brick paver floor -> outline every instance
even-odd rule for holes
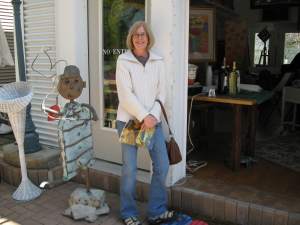
[[[65,209],[68,208],[68,200],[71,193],[78,187],[83,187],[80,183],[68,182],[49,190],[45,190],[39,198],[28,202],[21,202],[13,200],[11,195],[16,188],[2,182],[0,185],[0,225],[74,225],[123,225],[119,218],[119,197],[118,195],[106,192],[107,202],[109,205],[111,210],[109,214],[104,216],[100,216],[93,224],[82,220],[76,221],[62,215]],[[141,218],[145,220],[146,216],[146,203],[137,202],[141,214]],[[201,218],[206,220],[211,225],[232,225],[234,224],[212,221],[207,218],[195,216],[194,219]],[[144,220],[143,225],[148,224]]]
[[[119,225],[123,223],[118,219],[119,203],[119,197],[115,194],[107,193],[107,201],[112,211],[107,215],[98,217],[97,221],[93,223],[89,223],[85,221],[75,221],[67,217],[62,215],[65,209],[68,208],[68,199],[73,190],[74,190],[78,187],[82,187],[82,185],[73,182],[69,182],[51,189],[47,190],[37,199],[27,202],[20,202],[13,200],[11,196],[16,187],[14,187],[1,182],[0,187],[0,225],[69,225],[73,224],[78,225],[94,224],[99,225]],[[138,206],[141,211],[142,218],[145,218],[145,213],[146,203],[138,203]]]

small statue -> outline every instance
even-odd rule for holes
[[[91,165],[93,161],[93,148],[92,137],[91,120],[98,120],[97,114],[92,106],[88,104],[79,103],[74,100],[81,95],[82,91],[85,86],[85,82],[81,79],[79,68],[73,65],[65,66],[64,73],[59,78],[57,89],[60,95],[71,101],[66,103],[62,110],[56,113],[56,115],[52,113],[51,115],[59,119],[58,127],[59,135],[59,143],[62,150],[63,167],[64,171],[63,176],[63,180],[69,180],[77,175],[78,169],[88,169]]]
[[[48,78],[56,78],[60,78],[54,92],[57,95],[56,100],[56,104],[50,107],[45,107],[45,102],[48,96],[54,93],[49,93],[44,99],[42,103],[42,110],[48,114],[48,120],[59,120],[58,124],[59,144],[62,151],[61,153],[63,164],[63,179],[66,181],[77,175],[78,171],[82,172],[84,169],[86,176],[86,189],[82,188],[78,188],[72,192],[69,201],[69,208],[65,210],[64,215],[69,216],[76,220],[79,219],[84,219],[90,222],[94,222],[98,215],[107,214],[110,210],[105,200],[105,191],[97,189],[90,189],[89,168],[93,162],[93,144],[92,137],[91,120],[98,120],[96,112],[91,105],[83,103],[79,103],[75,101],[81,94],[85,84],[80,75],[79,68],[74,65],[67,65],[66,60],[58,60],[53,63],[48,53],[49,48],[44,48],[41,52],[46,55],[50,63],[49,73],[52,72],[52,75],[47,75],[34,68],[34,66],[39,56],[38,53],[33,61],[31,67],[33,71]],[[66,63],[64,73],[58,77],[52,70],[61,62]],[[69,101],[64,106],[61,111],[58,102],[58,96],[57,91],[63,97]]]
[[[58,93],[64,98],[69,100],[60,112],[58,105],[55,105],[49,108],[44,108],[45,111],[48,112],[50,119],[58,119],[59,121],[58,126],[59,142],[62,152],[61,154],[63,163],[63,180],[69,180],[77,175],[78,171],[86,170],[86,189],[78,188],[71,194],[69,201],[69,208],[65,210],[64,215],[69,216],[76,220],[80,219],[84,219],[90,222],[94,222],[97,218],[98,215],[107,214],[110,210],[105,201],[105,192],[102,190],[94,189],[90,189],[89,172],[89,168],[93,162],[93,146],[92,137],[91,120],[98,120],[97,114],[92,106],[88,104],[79,103],[74,100],[81,95],[82,91],[85,86],[85,82],[81,79],[79,68],[73,65],[65,66],[64,73],[59,77],[59,81],[57,87]]]

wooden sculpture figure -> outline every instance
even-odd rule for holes
[[[58,129],[59,143],[61,151],[63,170],[63,178],[66,182],[78,174],[76,173],[85,171],[86,188],[78,188],[73,191],[69,199],[69,208],[65,210],[64,215],[71,217],[76,220],[80,219],[84,219],[90,222],[94,222],[98,215],[107,214],[110,210],[105,200],[105,191],[98,189],[91,189],[89,179],[89,168],[93,162],[93,144],[92,137],[91,120],[98,120],[97,114],[92,106],[87,104],[74,101],[81,95],[82,91],[85,86],[85,82],[81,79],[79,68],[74,65],[67,65],[67,61],[62,59],[53,61],[47,51],[52,49],[44,47],[35,57],[31,65],[31,69],[42,76],[53,79],[54,85],[57,77],[58,79],[58,84],[54,86],[53,92],[47,94],[42,103],[41,107],[44,112],[48,114],[48,120],[58,120]],[[49,60],[50,64],[49,71],[45,74],[35,68],[40,54],[45,54]],[[52,71],[61,61],[66,64],[63,75],[57,76],[56,72]],[[45,106],[48,95],[56,94],[56,104],[50,107]],[[64,98],[69,100],[60,111],[58,103],[58,96],[57,92]]]
[[[91,120],[96,120],[98,119],[95,111],[92,106],[76,102],[75,99],[81,95],[82,91],[85,86],[85,82],[81,79],[79,68],[73,65],[65,66],[64,73],[60,76],[57,88],[60,95],[66,99],[70,100],[58,114],[61,119],[59,119],[58,127],[59,133],[59,143],[62,150],[62,156],[64,173],[63,180],[68,180],[72,178],[76,175],[78,170],[83,168],[87,170],[91,164],[93,159],[93,150],[92,137]],[[87,187],[89,190],[88,174],[87,176]]]
[[[65,105],[61,111],[59,111],[59,107],[56,105],[47,110],[51,118],[56,118],[60,121],[58,123],[59,143],[62,151],[61,154],[63,163],[63,180],[69,180],[75,176],[80,171],[86,170],[86,189],[82,188],[77,188],[71,195],[69,201],[69,207],[64,213],[64,215],[72,217],[74,219],[84,219],[90,222],[94,222],[97,218],[98,215],[106,214],[109,213],[109,208],[105,201],[105,193],[103,190],[95,189],[90,189],[89,174],[89,168],[92,164],[93,160],[93,148],[92,137],[91,120],[98,120],[95,110],[91,105],[76,102],[75,99],[81,95],[82,91],[85,86],[85,82],[81,79],[79,68],[73,65],[65,66],[64,73],[59,77],[59,81],[57,87],[58,92],[63,98],[70,100]]]

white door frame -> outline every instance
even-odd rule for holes
[[[89,42],[89,53],[90,83],[91,81],[90,88],[94,89],[90,93],[91,104],[93,105],[99,117],[99,121],[93,123],[93,133],[95,157],[113,163],[122,164],[121,146],[118,139],[117,131],[114,129],[104,127],[104,114],[103,110],[104,103],[103,88],[103,60],[102,49],[107,47],[103,45],[103,40],[102,34],[103,24],[102,20],[103,12],[103,0],[90,0],[88,6],[89,12],[88,10]],[[139,149],[137,160],[137,167],[149,171],[151,162],[147,149]]]

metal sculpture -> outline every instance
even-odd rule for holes
[[[62,151],[61,155],[63,160],[63,176],[64,180],[69,180],[77,174],[78,169],[84,169],[88,171],[88,167],[91,166],[93,159],[93,152],[92,137],[91,120],[97,120],[98,118],[96,112],[90,104],[79,103],[74,100],[81,95],[82,91],[85,86],[85,82],[81,79],[79,68],[73,65],[65,66],[64,73],[60,76],[57,88],[60,95],[69,100],[65,105],[61,111],[60,108],[57,104],[48,108],[43,105],[43,110],[49,113],[48,115],[49,119],[55,119],[59,120],[58,125],[59,143]],[[89,191],[89,185],[88,176],[87,177],[87,187]]]
[[[94,160],[93,157],[93,146],[92,137],[91,120],[98,120],[97,114],[92,106],[88,104],[76,102],[75,100],[81,95],[82,91],[85,86],[85,82],[81,79],[79,68],[74,65],[69,65],[65,66],[64,73],[58,77],[56,74],[49,75],[45,75],[34,69],[34,64],[39,56],[37,56],[32,64],[32,69],[42,75],[52,78],[57,79],[59,83],[54,82],[54,90],[45,97],[42,103],[42,110],[48,114],[48,120],[58,120],[58,129],[59,143],[61,150],[63,169],[63,180],[69,180],[77,175],[78,171],[85,171],[86,185],[86,189],[78,188],[71,194],[69,201],[69,208],[65,210],[64,215],[69,216],[76,220],[79,219],[84,219],[90,222],[96,221],[98,215],[107,214],[110,210],[105,201],[105,191],[97,189],[90,189],[89,171],[89,167],[91,167]],[[46,102],[49,95],[54,94],[56,95],[56,104],[49,107],[46,106]],[[68,100],[69,100],[60,111],[58,103],[58,97],[59,95]],[[50,62],[50,71],[54,68],[59,61],[57,61],[53,64],[46,50],[42,50],[44,54],[46,54]]]

